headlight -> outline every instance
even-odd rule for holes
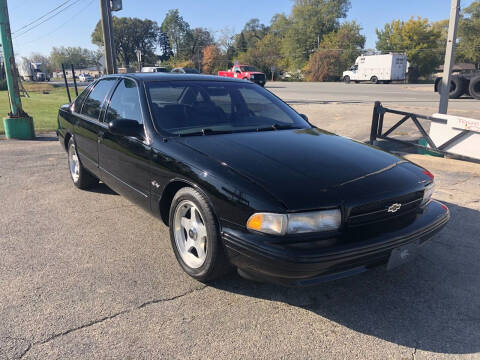
[[[426,204],[430,201],[435,189],[435,185],[432,181],[432,183],[426,186],[424,192],[423,199],[421,205],[422,206]]]
[[[341,225],[341,211],[338,209],[330,210],[291,214],[286,215],[284,214],[258,213],[251,216],[247,223],[247,228],[253,230],[265,233],[278,235],[307,233],[329,231],[337,230]]]
[[[250,74],[250,79],[254,79],[255,75],[254,74]]]
[[[295,234],[313,232],[317,232],[337,230],[341,224],[341,212],[338,208],[334,210],[330,210],[307,213],[293,214],[288,214],[288,222],[287,233],[291,234]]]

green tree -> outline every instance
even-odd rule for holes
[[[172,50],[171,48],[170,41],[166,33],[162,32],[160,32],[158,38],[158,45],[160,53],[159,57],[162,62],[167,61],[174,55]]]
[[[186,58],[191,58],[197,66],[197,68],[201,68],[202,54],[202,50],[206,47],[215,44],[215,40],[211,34],[207,29],[201,28],[195,28],[189,32],[186,39],[185,48],[186,46],[185,53]]]
[[[143,58],[145,63],[155,63],[156,58],[154,50],[158,42],[159,32],[158,24],[154,21],[147,19],[143,20],[136,18],[120,17],[113,17],[113,28],[115,48],[117,53],[118,60],[122,63],[124,67],[129,67],[131,63],[135,62],[137,58],[136,51],[141,50]],[[99,20],[91,36],[93,43],[101,47],[104,47],[104,41],[101,23]]]
[[[459,25],[458,34],[457,59],[460,61],[475,63],[477,69],[480,69],[480,1],[476,1],[462,11],[462,18]]]
[[[411,17],[408,21],[395,20],[390,23],[385,25],[383,29],[376,31],[378,39],[376,44],[379,51],[386,52],[406,52],[408,60],[415,69],[416,73],[420,76],[430,75],[441,62],[441,52],[438,51],[441,46],[442,32],[437,28],[429,23],[428,19],[416,18]]]
[[[244,52],[248,50],[248,45],[247,41],[243,32],[241,32],[241,33],[237,35],[234,44],[234,48],[235,48],[237,53],[240,52]]]
[[[189,42],[191,42],[191,37],[192,35],[189,23],[183,19],[183,18],[180,14],[178,9],[172,9],[174,10],[169,10],[163,21],[161,25],[161,32],[166,33],[169,39],[174,55],[178,57],[186,57],[190,49]]]
[[[234,47],[236,48],[239,53],[244,52],[252,48],[254,48],[258,41],[260,41],[268,32],[268,27],[261,23],[259,19],[253,18],[248,21],[245,25],[241,32],[237,35],[234,43]]]
[[[270,78],[272,73],[272,67],[279,68],[281,61],[280,45],[281,39],[273,33],[269,33],[257,42],[255,46],[250,48],[245,52],[239,54],[239,62],[255,66],[263,72]]]
[[[359,24],[354,21],[344,23],[336,30],[324,36],[319,48],[314,54],[315,56],[311,56],[307,67],[308,73],[312,75],[306,77],[312,80],[318,81],[329,80],[337,80],[341,78],[343,71],[352,65],[358,56],[360,56],[365,44],[366,38],[360,33],[362,29]],[[326,56],[332,56],[335,61],[330,61]],[[320,66],[321,69],[315,70],[315,66]]]
[[[313,51],[319,47],[320,43],[325,35],[333,31],[337,30],[340,25],[340,19],[345,18],[350,7],[350,0],[295,0],[290,17],[291,26],[289,27],[282,45],[282,52],[284,56],[289,58],[289,67],[293,69],[296,68],[302,68],[308,60]]]
[[[93,66],[97,65],[100,56],[99,52],[79,47],[65,47],[53,47],[50,54],[49,58],[51,63],[53,63],[56,69],[60,69],[62,64],[73,64],[75,68],[79,68],[84,67]]]

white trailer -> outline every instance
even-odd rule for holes
[[[373,83],[380,83],[378,82],[389,83],[392,81],[403,81],[406,79],[407,63],[407,58],[406,54],[396,53],[391,53],[389,54],[379,55],[361,56],[357,58],[355,64],[347,71],[343,72],[343,78],[344,82],[349,83],[352,81],[358,82],[363,81],[370,81]]]

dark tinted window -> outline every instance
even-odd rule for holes
[[[89,85],[74,101],[74,111],[78,113],[80,113],[81,108],[83,103],[85,99],[88,95],[93,85]]]
[[[296,128],[311,128],[308,124],[291,108],[267,91],[256,85],[245,82],[187,81],[147,82],[148,95],[156,127],[173,134],[184,135],[201,133],[230,132],[239,132]]]
[[[108,79],[100,80],[96,85],[84,103],[81,112],[83,114],[93,118],[98,119],[101,111],[101,107],[107,95],[116,81],[113,77]]]
[[[109,122],[115,119],[122,119],[135,120],[140,123],[143,123],[139,95],[136,83],[130,79],[123,79],[117,87],[111,99],[107,114],[106,121]]]

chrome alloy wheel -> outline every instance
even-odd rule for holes
[[[192,201],[184,200],[177,205],[174,217],[174,233],[176,246],[181,257],[185,264],[191,268],[196,269],[200,268],[205,263],[207,252],[207,244],[208,238],[205,223],[200,212],[197,207]]]
[[[78,180],[80,175],[80,165],[77,152],[76,153],[76,148],[74,143],[72,142],[70,146],[68,151],[68,155],[69,167],[72,178],[75,183],[79,181]]]

